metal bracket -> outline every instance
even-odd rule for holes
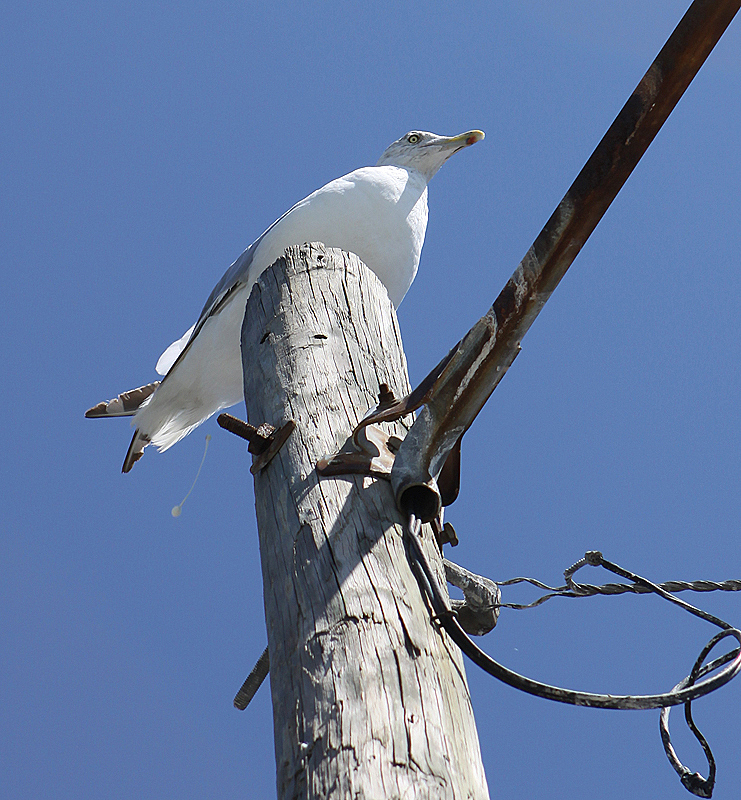
[[[347,474],[361,474],[389,480],[395,457],[402,440],[395,436],[387,435],[378,425],[369,425],[365,421],[396,405],[397,401],[391,388],[385,383],[379,387],[379,401],[377,406],[369,411],[353,432],[352,444],[357,449],[342,451],[322,459],[316,465],[318,475],[325,477]],[[401,414],[393,418],[398,419]]]
[[[390,480],[395,454],[402,441],[397,437],[390,436],[376,426],[368,426],[357,430],[353,437],[353,442],[359,451],[353,451],[341,452],[320,460],[316,466],[317,473],[322,477],[326,477],[347,474],[361,474]]]
[[[423,384],[415,392],[398,401],[387,384],[380,384],[378,405],[369,411],[353,431],[352,442],[356,449],[343,451],[320,460],[316,467],[318,474],[323,477],[351,474],[360,474],[390,480],[395,461],[395,456],[403,442],[400,438],[384,432],[376,423],[386,421],[395,421],[417,409],[426,402],[434,384],[434,380],[427,385]],[[460,484],[460,453],[461,437],[454,444],[439,475],[437,488],[441,501],[441,506],[447,506],[453,503],[458,495]]]
[[[501,600],[501,591],[498,585],[489,579],[471,572],[449,560],[443,560],[447,582],[463,591],[465,600],[451,600],[451,606],[456,613],[461,627],[470,635],[480,636],[489,633],[495,626],[497,622]]]

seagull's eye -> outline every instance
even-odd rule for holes
[[[408,135],[407,139],[409,143],[414,144],[418,143],[420,141],[421,137],[418,133],[413,133]]]

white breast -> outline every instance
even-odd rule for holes
[[[335,247],[355,253],[383,282],[394,305],[398,306],[416,275],[427,223],[427,191],[425,178],[418,171],[391,166],[361,168],[326,185],[295,205],[291,210],[264,238],[256,250],[250,275],[252,282],[290,246],[310,241],[319,241],[330,247]]]

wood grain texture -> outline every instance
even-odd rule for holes
[[[318,478],[313,466],[321,458],[344,447],[357,421],[376,403],[380,383],[388,383],[399,397],[409,391],[406,366],[395,312],[380,281],[355,256],[314,243],[290,248],[261,278],[249,299],[242,335],[245,393],[251,423],[297,421],[296,430],[266,469],[254,477],[269,645],[270,677],[274,713],[278,798],[292,798],[461,798],[489,798],[461,654],[433,623],[407,561],[398,514],[388,482],[364,477]],[[442,562],[429,529],[424,534],[427,555],[443,577]]]

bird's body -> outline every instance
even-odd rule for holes
[[[186,435],[203,420],[219,410],[238,403],[243,397],[240,334],[246,303],[254,284],[263,272],[293,244],[316,241],[354,253],[376,272],[389,291],[390,300],[397,306],[416,274],[427,220],[426,184],[419,173],[386,166],[361,169],[333,181],[300,202],[272,226],[269,236],[264,235],[249,248],[232,267],[239,277],[227,279],[217,286],[202,313],[203,326],[190,344],[187,356],[171,369],[190,335],[172,345],[158,362],[157,371],[168,378],[158,388],[152,400],[136,413],[135,423],[157,448],[167,449]],[[208,315],[212,307],[231,288],[231,294],[217,314]],[[384,204],[374,203],[374,214],[369,207],[371,198],[384,198]],[[406,207],[404,215],[393,213],[400,202]],[[395,254],[392,264],[389,253]]]
[[[255,240],[230,267],[211,293],[196,324],[161,355],[156,370],[165,377],[159,385],[151,384],[133,407],[126,407],[124,395],[88,410],[87,417],[117,416],[134,413],[135,433],[122,470],[128,471],[150,442],[161,451],[173,445],[214,413],[240,401],[243,396],[240,333],[248,296],[259,277],[288,247],[314,241],[355,253],[379,278],[386,287],[393,305],[398,306],[416,275],[427,224],[427,182],[454,151],[484,138],[479,130],[456,137],[443,137],[413,131],[389,147],[376,167],[362,167],[325,185],[292,207]]]

